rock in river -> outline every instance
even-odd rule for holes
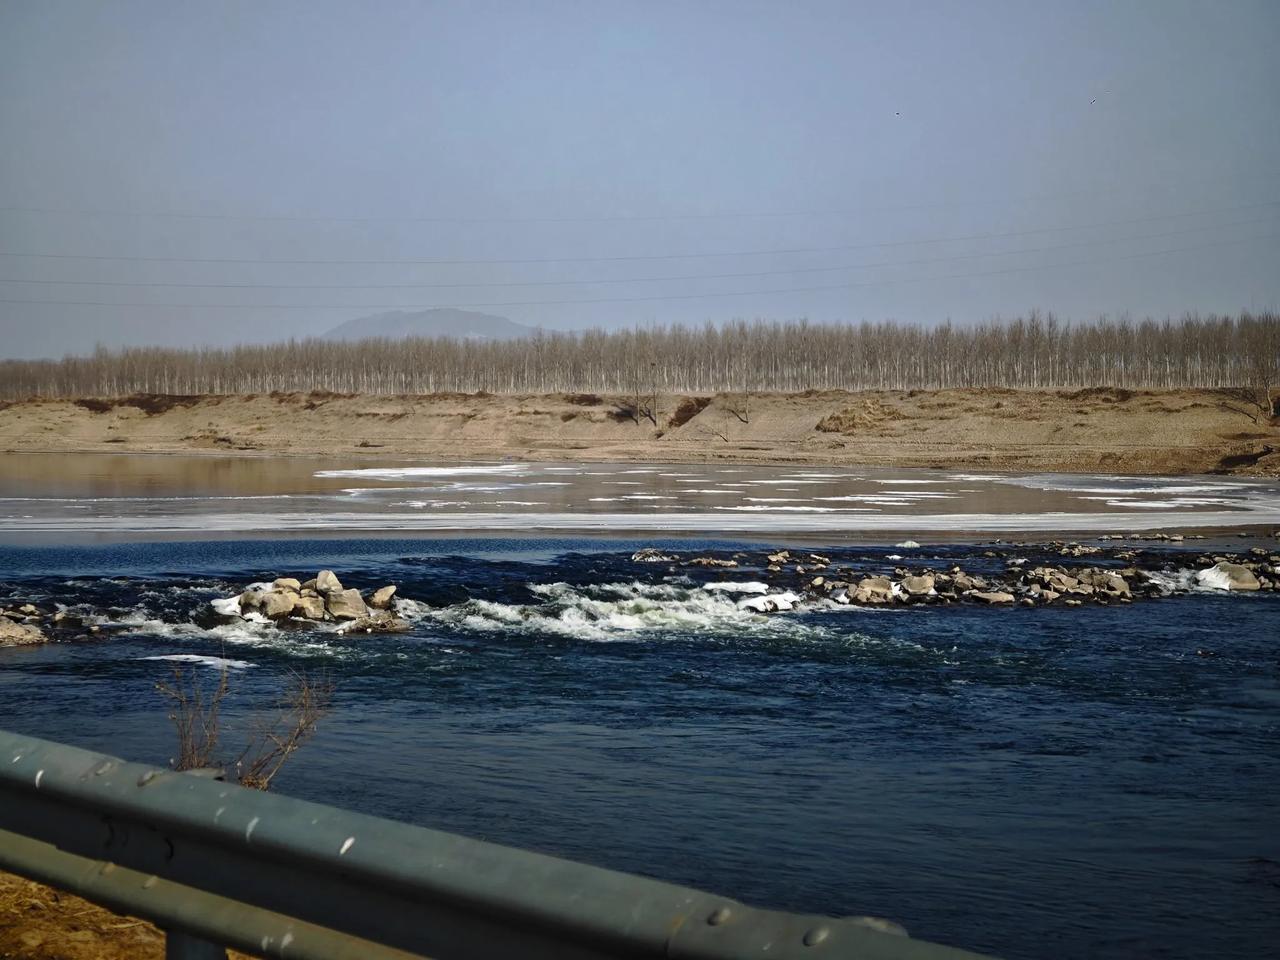
[[[38,644],[48,642],[48,639],[38,627],[32,625],[16,623],[6,617],[0,616],[0,647]]]
[[[323,570],[318,575],[315,581],[314,588],[320,595],[325,596],[342,593],[344,588],[332,570]]]
[[[395,585],[389,585],[381,588],[374,592],[369,601],[369,606],[378,609],[386,610],[391,608],[393,603],[393,599],[397,589]]]
[[[329,614],[336,620],[353,620],[367,617],[369,613],[368,609],[358,590],[348,589],[340,592],[331,592],[326,599],[326,606]]]
[[[1226,561],[1219,561],[1212,566],[1196,573],[1196,580],[1203,587],[1215,589],[1239,591],[1254,591],[1260,589],[1260,582],[1251,570],[1243,565]]]

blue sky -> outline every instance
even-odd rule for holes
[[[1069,318],[1277,308],[1280,303],[1280,5],[1268,2],[952,3],[704,2],[240,3],[191,4],[116,2],[0,5],[0,302],[0,316],[0,356],[43,356],[90,350],[95,343],[232,343],[320,333],[346,319],[394,306],[469,306],[552,328],[717,321],[739,317],[972,322],[1042,308]]]

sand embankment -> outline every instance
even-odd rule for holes
[[[960,390],[856,393],[835,391],[658,397],[654,415],[634,414],[634,398],[615,395],[467,395],[380,396],[313,393],[179,397],[148,395],[121,398],[33,399],[0,405],[0,450],[7,452],[201,452],[252,455],[355,455],[453,460],[505,458],[582,461],[726,461],[994,469],[998,470],[1173,474],[1220,472],[1280,476],[1280,419],[1269,419],[1230,390],[1130,391],[1102,388],[1077,391]]]

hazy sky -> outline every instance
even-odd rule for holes
[[[1277,2],[1097,2],[516,2],[9,2],[0,3],[0,336],[0,356],[43,356],[90,350],[96,342],[224,343],[320,333],[346,319],[396,306],[468,306],[549,327],[716,321],[739,317],[972,322],[1042,308],[1073,318],[1280,307],[1280,6]]]

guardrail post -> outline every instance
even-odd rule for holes
[[[165,960],[227,960],[227,954],[222,946],[176,930],[166,931],[166,945]]]

